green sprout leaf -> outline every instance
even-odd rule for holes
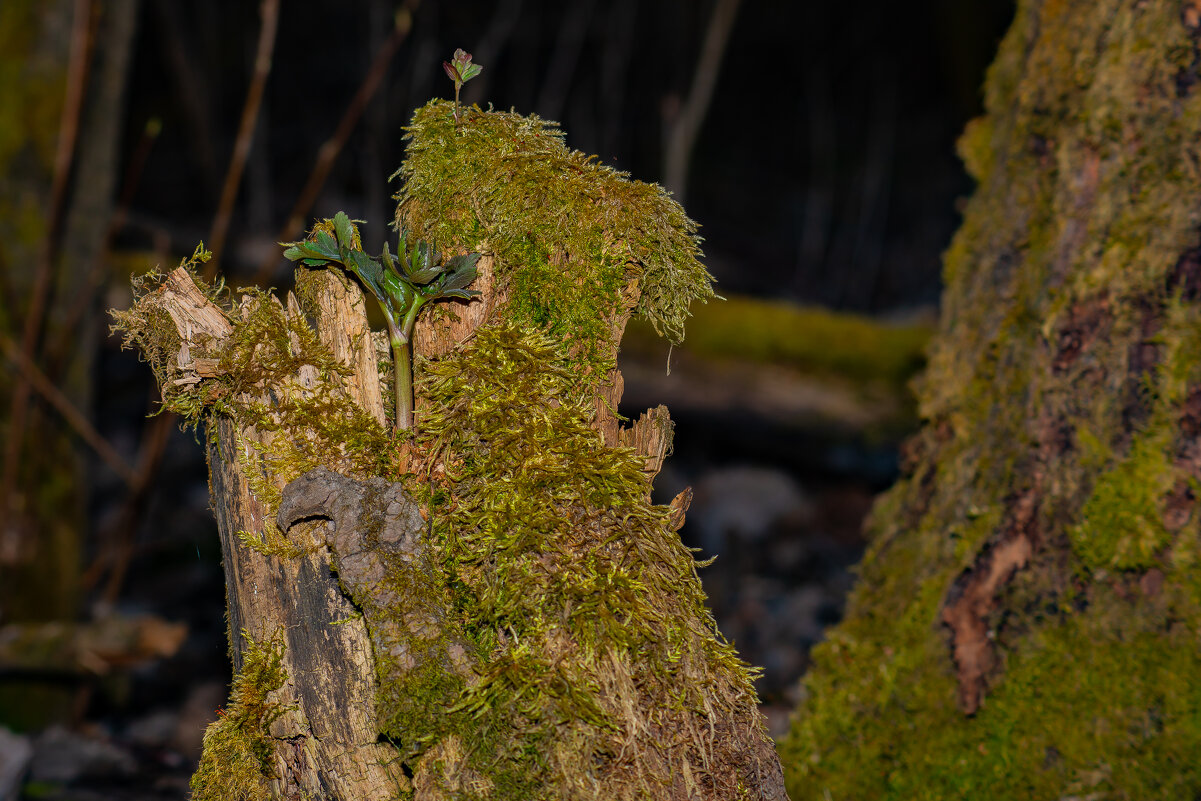
[[[333,219],[334,227],[338,242],[340,246],[349,250],[354,247],[355,234],[358,232],[355,227],[344,212],[339,211]]]
[[[465,288],[476,278],[479,253],[455,256],[444,264],[436,245],[415,239],[409,247],[407,233],[402,230],[395,257],[385,243],[380,259],[373,258],[362,250],[358,229],[345,213],[339,212],[316,226],[309,239],[297,242],[283,243],[285,258],[312,267],[335,267],[355,275],[366,290],[376,298],[387,323],[395,367],[395,404],[397,428],[410,428],[412,413],[412,386],[410,342],[415,321],[422,307],[429,301],[446,298],[470,299],[481,293]]]
[[[472,63],[472,55],[459,47],[455,52],[450,62],[443,62],[444,69],[451,80],[460,85],[477,76],[482,70],[482,66]]]
[[[450,79],[454,82],[455,92],[455,102],[454,113],[456,121],[459,121],[458,110],[460,89],[462,85],[482,72],[482,66],[472,63],[472,55],[460,48],[455,51],[451,61],[442,63],[444,70]]]
[[[444,291],[453,290],[464,290],[477,276],[477,263],[481,254],[475,253],[453,257],[446,265],[446,278],[441,284]],[[479,294],[473,290],[473,294]]]

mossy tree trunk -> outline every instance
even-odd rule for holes
[[[970,123],[959,148],[978,185],[945,260],[946,294],[928,369],[918,388],[924,428],[905,448],[902,480],[877,503],[868,526],[872,541],[845,619],[818,649],[782,756],[793,799],[1110,798],[1192,798],[1201,790],[1201,541],[1197,498],[1201,480],[1201,5],[1191,0],[1100,0],[1088,3],[1023,0],[986,80],[986,115]]]
[[[567,151],[552,123],[435,102],[416,113],[398,216],[408,231],[457,252],[479,251],[478,299],[420,317],[414,336],[417,374],[416,432],[391,432],[379,387],[388,385],[386,348],[371,335],[358,286],[333,270],[300,271],[286,302],[253,290],[235,299],[199,285],[185,268],[142,285],[133,308],[116,316],[156,370],[168,408],[208,425],[212,499],[223,545],[232,651],[238,674],[227,711],[208,732],[194,797],[377,799],[786,799],[779,763],[755,703],[750,671],[721,638],[704,606],[694,559],[677,538],[689,494],[665,508],[650,504],[650,483],[670,448],[672,422],[661,406],[624,428],[615,414],[622,384],[615,355],[629,315],[640,312],[677,336],[689,298],[711,295],[690,223],[665,194]]]

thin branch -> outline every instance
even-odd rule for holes
[[[19,350],[22,363],[32,364],[50,293],[54,262],[57,257],[64,223],[68,182],[72,167],[92,48],[91,26],[92,16],[92,0],[75,0],[74,5],[65,96],[54,165],[48,214],[48,225],[36,267]],[[24,441],[24,431],[29,401],[30,384],[23,371],[14,385],[0,484],[0,519],[6,519],[11,498],[16,488],[18,462]]]
[[[737,13],[740,0],[717,0],[706,34],[687,99],[670,125],[665,138],[665,156],[664,185],[681,203],[686,197],[689,162],[695,143],[712,98],[720,68]]]
[[[261,25],[256,51],[253,76],[248,90],[233,151],[209,237],[209,249],[213,255],[204,272],[205,280],[212,281],[217,274],[245,165],[252,143],[267,78],[271,70],[279,13],[280,0],[262,0],[260,11]]]
[[[152,485],[166,451],[172,428],[179,423],[176,414],[164,410],[154,418],[143,436],[143,444],[131,489],[123,503],[114,525],[114,535],[106,538],[113,544],[108,560],[112,568],[101,597],[105,602],[112,603],[119,597],[131,560],[135,554],[134,541],[138,520],[144,511]]]
[[[96,453],[128,486],[133,487],[137,477],[134,470],[71,402],[38,368],[17,346],[10,337],[0,332],[0,348],[6,357],[17,369],[22,379],[47,401]]]
[[[161,120],[154,118],[147,122],[138,145],[129,162],[123,182],[123,186],[116,210],[109,223],[99,258],[95,259],[85,279],[81,281],[62,321],[57,338],[46,347],[44,364],[49,364],[48,371],[51,375],[57,375],[75,338],[77,326],[105,281],[110,264],[107,258],[116,235],[123,230],[128,219],[132,200],[139,184],[149,154],[161,131]],[[168,248],[159,248],[165,257]]]
[[[333,134],[319,148],[317,158],[291,212],[276,238],[277,242],[293,241],[302,230],[308,214],[318,197],[338,156],[343,149],[364,111],[378,89],[395,54],[412,29],[413,14],[419,5],[420,0],[407,0],[395,17],[395,24],[391,35],[378,52],[363,82],[347,107]],[[269,283],[281,256],[273,249],[261,264],[255,276],[255,283],[262,285]]]
[[[151,4],[163,32],[156,37],[164,67],[170,74],[173,99],[182,117],[180,126],[186,135],[203,184],[203,192],[206,202],[218,196],[216,159],[213,146],[215,138],[212,132],[211,87],[202,77],[191,55],[194,35],[188,36],[188,26],[183,18],[187,4],[174,0],[156,0]]]
[[[611,5],[607,13],[609,17],[606,27],[604,50],[601,58],[600,99],[600,117],[602,121],[598,151],[603,159],[615,159],[619,148],[619,133],[622,129],[625,92],[634,39],[633,32],[637,17],[637,0],[621,0]]]
[[[837,179],[836,173],[838,132],[836,115],[829,98],[829,76],[824,62],[818,61],[805,69],[807,89],[804,98],[803,116],[808,122],[808,144],[809,168],[802,220],[798,232],[797,256],[792,283],[794,295],[801,298],[811,297],[815,285],[829,284],[813,278],[821,274],[826,263],[830,240]]]

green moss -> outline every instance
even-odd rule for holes
[[[261,291],[246,291],[234,302],[218,289],[205,290],[224,310],[234,332],[222,343],[197,343],[190,356],[220,358],[220,377],[177,384],[171,371],[181,345],[170,318],[152,302],[155,278],[141,288],[133,311],[117,316],[128,340],[141,346],[164,388],[164,405],[195,423],[211,413],[229,416],[242,437],[235,457],[270,520],[279,501],[278,486],[319,464],[353,476],[404,480],[429,512],[435,561],[417,565],[367,547],[389,566],[368,593],[354,597],[375,643],[380,727],[412,770],[415,790],[438,784],[437,792],[458,799],[646,799],[682,780],[702,784],[717,797],[742,797],[769,742],[756,706],[752,672],[721,637],[705,606],[694,559],[670,525],[670,510],[650,504],[644,458],[630,448],[609,448],[594,428],[596,392],[615,362],[618,335],[631,306],[661,332],[678,342],[690,300],[713,297],[708,275],[700,265],[694,226],[660,188],[631,180],[565,148],[554,124],[516,115],[468,110],[456,125],[449,104],[434,102],[418,112],[411,128],[397,220],[417,236],[456,250],[475,250],[495,256],[497,306],[490,321],[449,354],[417,365],[422,430],[414,441],[390,436],[339,390],[344,370],[320,344],[304,319]],[[222,737],[224,756],[250,776],[255,743]],[[243,544],[279,557],[296,554],[272,532],[249,532]],[[451,653],[461,632],[476,670],[458,670]],[[397,452],[403,445],[423,475],[397,476]],[[408,639],[387,653],[378,643],[398,632]],[[296,285],[303,311],[308,279],[302,271]]]
[[[922,323],[891,324],[860,315],[799,306],[785,302],[736,297],[725,298],[723,302],[699,307],[693,313],[687,350],[698,356],[787,365],[805,372],[825,376],[838,376],[861,382],[882,380],[900,386],[911,378],[924,361],[924,350],[932,333],[932,327]],[[631,324],[622,345],[623,351],[648,353],[652,348],[649,326]]]
[[[927,370],[916,386],[926,426],[912,444],[916,468],[878,502],[867,530],[872,539],[845,619],[817,650],[782,758],[792,799],[1124,798],[1189,798],[1201,790],[1201,776],[1188,758],[1201,741],[1201,699],[1193,679],[1201,668],[1197,512],[1185,524],[1165,522],[1165,504],[1176,487],[1197,485],[1181,428],[1189,397],[1201,383],[1201,310],[1168,280],[1201,228],[1201,176],[1189,160],[1201,138],[1201,90],[1179,91],[1180,49],[1194,53],[1176,3],[1154,2],[1133,6],[1107,1],[1088,9],[1065,2],[1022,2],[987,79],[987,118],[970,126],[959,147],[980,185],[945,258],[946,295]],[[983,706],[969,718],[956,705],[958,677],[942,615],[961,576],[984,560],[992,545],[1017,532],[1034,538],[1033,560],[998,590],[996,610],[984,616],[996,662],[987,676]]]
[[[994,132],[990,117],[978,117],[968,122],[963,133],[956,143],[957,152],[969,175],[979,183],[987,179],[994,165],[995,151],[993,144]]]
[[[270,725],[288,709],[269,699],[270,694],[282,687],[288,676],[282,666],[284,649],[281,637],[259,643],[243,632],[246,644],[242,669],[233,680],[229,704],[217,721],[209,725],[204,736],[202,758],[190,784],[193,801],[268,801],[272,798],[271,781],[274,775],[272,742],[268,732]]]
[[[694,559],[668,525],[668,509],[650,505],[642,458],[629,448],[606,448],[590,423],[590,405],[573,398],[574,377],[568,352],[535,330],[512,323],[478,330],[469,347],[426,367],[419,389],[428,403],[421,439],[445,464],[445,476],[432,499],[434,537],[461,616],[483,659],[479,680],[466,688],[454,711],[478,730],[463,741],[503,744],[498,753],[478,753],[478,770],[493,778],[500,798],[524,798],[538,786],[549,797],[594,797],[595,789],[575,795],[562,782],[598,781],[609,798],[640,797],[640,789],[617,777],[633,772],[654,784],[667,783],[683,768],[732,789],[739,777],[699,763],[668,742],[621,746],[653,726],[683,732],[705,724],[707,707],[753,710],[752,674],[719,635],[704,605]],[[757,725],[741,737],[763,737]]]
[[[577,151],[568,151],[556,123],[510,113],[466,109],[456,124],[449,101],[433,101],[417,111],[409,128],[396,223],[444,247],[495,255],[500,297],[509,299],[505,317],[536,327],[568,344],[574,360],[587,368],[581,372],[581,388],[587,390],[606,377],[615,353],[612,329],[628,302],[622,297],[632,279],[637,281],[635,313],[648,320],[657,332],[679,343],[691,301],[713,298],[709,275],[700,263],[696,226],[659,186],[635,181]]]
[[[832,679],[808,683],[809,692],[826,694],[820,708],[838,719],[803,716],[781,752],[799,789],[793,797],[904,799],[983,798],[1060,798],[1066,793],[1124,799],[1192,797],[1201,786],[1201,773],[1191,756],[1201,743],[1195,712],[1201,707],[1201,690],[1193,679],[1201,663],[1194,646],[1196,632],[1185,625],[1161,632],[1164,604],[1144,601],[1133,610],[1109,590],[1100,590],[1087,614],[1058,616],[1032,636],[1007,651],[1006,678],[974,717],[966,720],[956,708],[949,676],[905,658],[903,644],[890,654],[838,636],[821,647],[823,662],[838,661],[845,676],[854,676],[848,687]],[[921,655],[932,664],[942,662],[937,648]],[[1174,605],[1173,613],[1197,614],[1196,606]],[[875,667],[867,673],[854,669],[863,659]],[[844,724],[846,714],[856,717],[853,729]],[[845,733],[829,737],[829,723]]]
[[[1165,327],[1159,338],[1166,354],[1154,377],[1142,391],[1146,401],[1152,404],[1151,420],[1135,434],[1127,454],[1116,464],[1096,456],[1103,447],[1091,433],[1081,437],[1087,445],[1086,459],[1099,467],[1099,477],[1081,512],[1080,522],[1071,532],[1073,547],[1085,566],[1095,569],[1144,569],[1155,565],[1173,536],[1163,521],[1163,503],[1175,484],[1188,480],[1188,472],[1173,459],[1173,445],[1178,433],[1178,421],[1189,383],[1198,379],[1198,359],[1201,355],[1201,335],[1197,330],[1197,322],[1185,305],[1172,301],[1164,311]]]
[[[1162,521],[1161,506],[1163,498],[1170,489],[1172,474],[1167,453],[1172,438],[1168,432],[1156,431],[1139,436],[1125,460],[1101,477],[1081,514],[1081,522],[1072,532],[1073,545],[1084,564],[1093,568],[1109,567],[1119,569],[1147,568],[1155,563],[1157,553],[1168,543],[1170,536]]]

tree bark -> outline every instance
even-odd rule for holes
[[[1180,798],[1201,790],[1201,773],[1189,757],[1201,740],[1199,519],[1195,506],[1201,473],[1201,89],[1201,6],[1194,2],[1100,0],[1087,4],[1024,0],[987,78],[985,116],[969,124],[959,147],[978,185],[946,258],[942,321],[919,392],[923,429],[903,450],[903,479],[877,502],[868,528],[872,541],[845,619],[817,650],[791,734],[781,748],[793,798]]]
[[[86,510],[89,464],[72,428],[113,463],[124,466],[119,457],[98,438],[88,418],[100,320],[95,295],[81,317],[67,321],[63,312],[87,281],[82,280],[104,256],[105,234],[112,214],[126,79],[136,20],[137,0],[108,3],[93,16],[91,2],[5,3],[0,12],[0,70],[9,80],[0,90],[5,99],[5,141],[0,150],[0,330],[8,351],[0,366],[0,406],[6,410],[0,440],[0,622],[74,622],[80,614],[80,578],[89,529]],[[74,690],[21,678],[0,685],[0,717],[37,729],[73,716]],[[30,367],[45,362],[56,340],[70,343],[67,353],[35,376]]]
[[[252,489],[252,478],[283,488],[282,479],[253,458],[246,458],[253,446],[269,447],[272,434],[240,426],[230,417],[217,417],[209,434],[210,490],[221,542],[226,582],[230,648],[235,671],[242,670],[247,638],[262,642],[281,635],[285,646],[283,667],[289,678],[280,694],[289,710],[272,724],[276,798],[384,799],[408,784],[387,745],[379,743],[375,712],[376,681],[366,627],[332,573],[330,556],[323,549],[290,558],[268,555],[245,546],[238,532],[261,532],[270,525],[263,503]],[[339,361],[353,369],[344,390],[379,421],[384,417],[362,295],[328,273],[315,274],[322,313],[318,318],[318,335]],[[202,294],[187,272],[179,267],[163,282],[155,302],[170,315],[189,355],[177,356],[176,380],[216,376],[215,362],[189,358],[191,351],[227,341],[233,330],[223,311]],[[289,297],[289,315],[302,314],[294,298]],[[302,392],[305,379],[298,373],[296,380]]]

